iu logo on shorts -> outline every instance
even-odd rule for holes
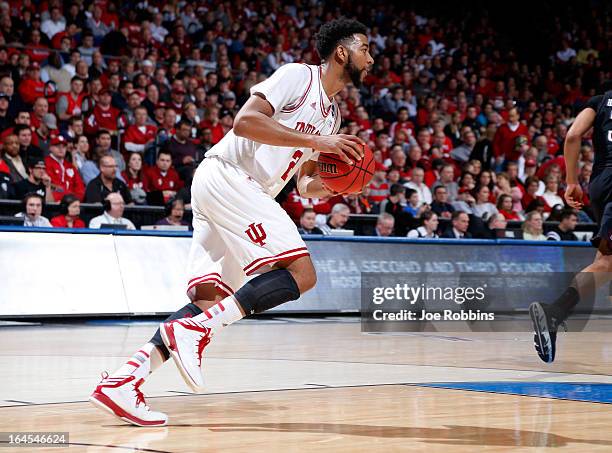
[[[263,228],[261,223],[255,224],[256,223],[251,223],[248,228],[245,232],[253,243],[263,246],[265,245],[265,239],[267,238],[267,234]]]

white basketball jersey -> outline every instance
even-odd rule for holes
[[[321,81],[321,66],[291,63],[283,66],[267,79],[251,88],[250,94],[261,93],[274,109],[273,119],[285,126],[305,133],[321,135],[330,135],[338,132],[341,120],[338,107],[335,101],[330,101],[323,88]],[[207,156],[216,156],[237,166],[261,185],[270,196],[276,196],[304,162],[318,159],[318,153],[311,149],[274,146],[259,143],[235,135],[231,129],[223,139],[208,151]]]

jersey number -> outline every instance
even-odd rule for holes
[[[292,158],[293,160],[289,163],[288,167],[284,173],[281,177],[282,181],[286,181],[287,178],[292,169],[296,166],[297,163],[303,155],[303,152],[300,150],[296,150],[293,154]]]

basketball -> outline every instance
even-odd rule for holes
[[[319,173],[322,180],[328,188],[338,193],[358,193],[370,182],[373,176],[375,168],[375,163],[372,151],[364,144],[364,156],[362,160],[349,164],[345,162],[337,155],[333,154],[321,153],[318,160]]]

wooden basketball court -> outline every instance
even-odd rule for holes
[[[362,335],[358,321],[331,318],[312,321],[289,319],[242,321],[227,329],[210,343],[205,360],[208,393],[196,395],[190,392],[170,361],[143,385],[149,406],[170,415],[167,428],[133,428],[93,407],[86,400],[104,370],[113,371],[152,335],[156,323],[89,323],[84,325],[0,327],[0,431],[69,431],[70,448],[4,448],[0,451],[141,452],[258,451],[400,451],[455,452],[546,451],[559,450],[583,452],[612,451],[612,361],[611,334],[591,332],[560,334],[558,359],[551,367],[540,362],[533,351],[531,335],[514,333],[402,334]]]

